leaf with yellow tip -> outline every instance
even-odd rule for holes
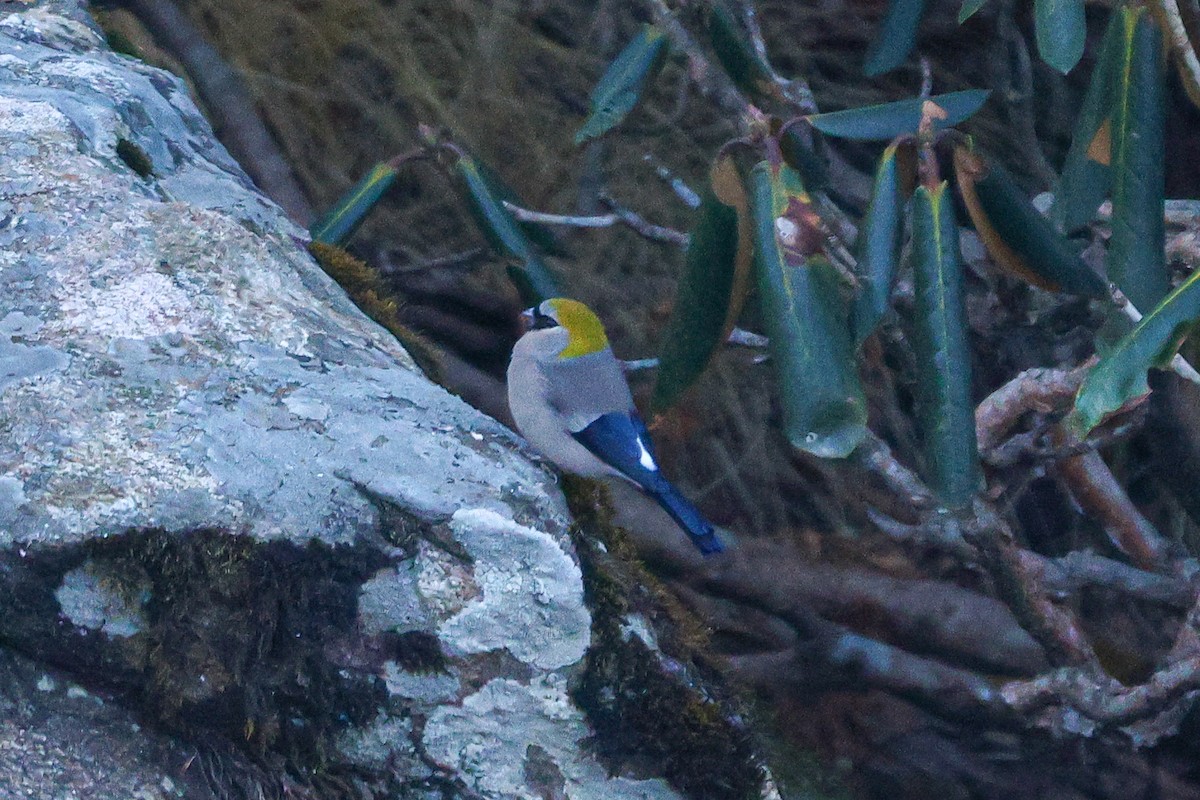
[[[808,116],[807,120],[821,132],[834,137],[868,141],[889,141],[901,135],[917,133],[924,118],[930,120],[935,131],[959,124],[972,116],[983,106],[990,94],[989,90],[965,90],[924,98],[917,98]],[[940,109],[943,115],[929,114],[929,102]]]
[[[1075,123],[1071,145],[1065,160],[1061,178],[1055,192],[1055,200],[1050,217],[1060,229],[1069,233],[1090,222],[1107,194],[1111,183],[1111,120],[1113,108],[1113,88],[1117,81],[1121,49],[1121,13],[1113,13],[1097,53],[1097,59]]]
[[[310,229],[311,240],[322,244],[343,245],[363,221],[369,212],[392,185],[396,179],[397,169],[384,161],[376,165],[337,202],[334,207],[312,225]]]
[[[955,175],[960,192],[973,224],[993,260],[1000,269],[1044,289],[1098,298],[1107,296],[1107,285],[1082,260],[1072,247],[1036,209],[1003,168],[980,153],[960,145],[954,151]]]
[[[1106,353],[1086,377],[1077,395],[1074,407],[1068,417],[1067,424],[1077,436],[1082,438],[1108,415],[1132,400],[1149,392],[1146,372],[1151,368],[1163,368],[1169,364],[1184,339],[1200,318],[1200,271],[1194,273],[1148,314],[1110,350]]]
[[[591,93],[589,118],[575,135],[575,145],[600,136],[621,122],[640,100],[645,86],[652,81],[665,63],[667,51],[667,41],[662,31],[653,25],[645,24],[609,66]]]

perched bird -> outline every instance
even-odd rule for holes
[[[588,307],[575,300],[554,297],[521,314],[528,329],[515,345],[507,373],[509,406],[519,431],[537,450],[563,470],[585,477],[617,476],[631,482],[647,493],[687,532],[698,549],[706,555],[724,550],[711,525],[687,499],[661,474],[648,431],[635,407],[621,365],[611,350],[602,323]]]

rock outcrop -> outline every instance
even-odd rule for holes
[[[0,726],[0,796],[55,797],[53,785],[30,784],[31,763],[124,760],[125,770],[69,789],[76,798],[245,796],[613,798],[742,797],[758,794],[758,773],[737,726],[700,694],[692,698],[714,729],[682,748],[725,736],[736,770],[708,758],[728,779],[700,790],[680,767],[608,758],[579,699],[580,675],[603,704],[637,686],[599,686],[594,619],[564,500],[549,473],[527,459],[514,435],[426,379],[397,341],[359,312],[305,251],[306,235],[258,193],[220,145],[176,78],[110,51],[78,2],[0,3],[0,666],[15,675],[11,707],[29,709],[72,680],[85,687],[44,714],[15,715]],[[663,660],[651,635],[609,621],[610,647],[623,648],[615,681],[647,667],[689,682],[687,665]],[[107,754],[48,747],[69,699],[111,709],[75,717],[82,727],[124,725]]]

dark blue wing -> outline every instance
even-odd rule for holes
[[[660,472],[649,433],[641,419],[635,413],[615,412],[602,415],[582,430],[571,435],[590,452],[637,484],[653,497],[689,535],[699,550],[705,554],[723,551],[724,547],[715,535],[712,526],[703,516]]]
[[[600,459],[648,491],[660,490],[667,482],[659,471],[649,433],[641,419],[635,414],[627,412],[614,412],[601,415],[582,430],[571,434],[586,448]]]

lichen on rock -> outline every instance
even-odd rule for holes
[[[425,378],[398,338],[357,309],[306,249],[306,235],[261,195],[221,147],[176,78],[109,51],[77,1],[43,0],[0,15],[0,605],[0,644],[69,671],[99,693],[112,692],[140,708],[146,725],[221,752],[216,762],[245,769],[247,787],[302,787],[326,798],[351,797],[361,784],[380,796],[540,797],[560,786],[570,797],[674,797],[690,788],[667,765],[637,774],[591,745],[601,717],[581,705],[579,688],[595,673],[598,622],[584,600],[590,567],[575,554],[566,502],[546,470],[528,460],[513,434]],[[642,637],[633,636],[648,674],[662,665]],[[612,644],[630,653],[618,623]],[[619,691],[641,691],[623,672]]]

